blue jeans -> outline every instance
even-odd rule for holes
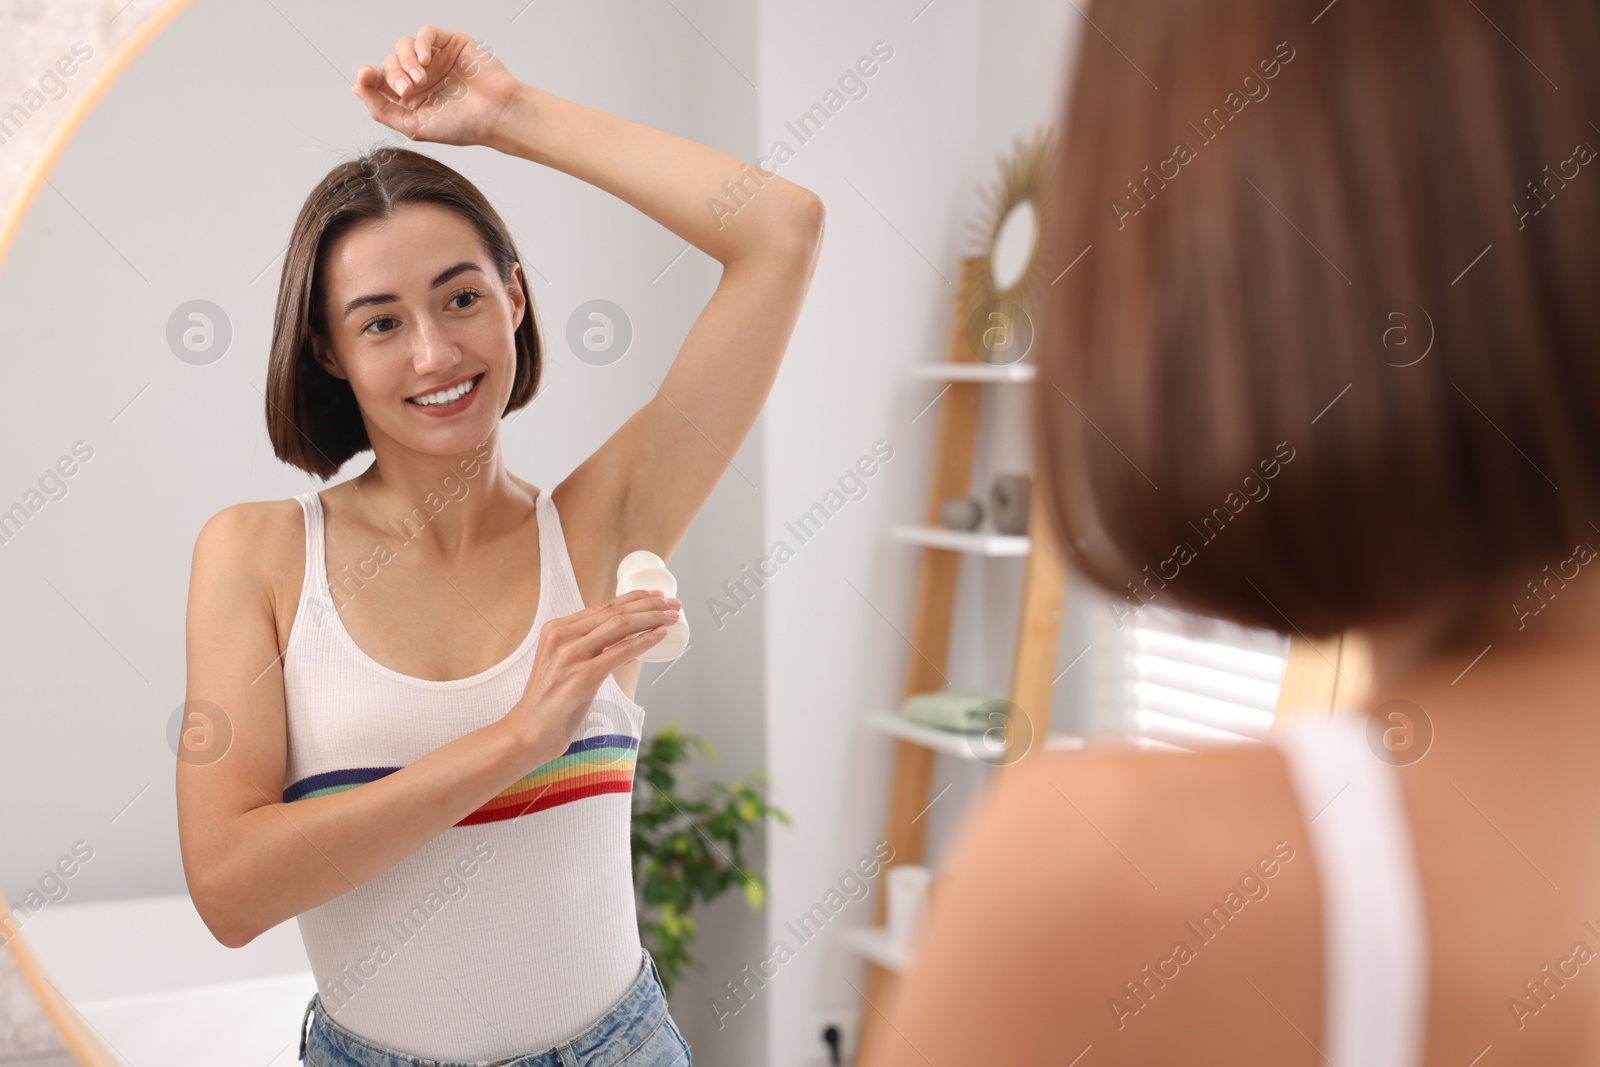
[[[545,1051],[527,1053],[492,1061],[451,1061],[417,1058],[377,1045],[346,1030],[326,1014],[317,995],[309,1001],[303,1021],[299,1059],[309,1067],[625,1067],[691,1067],[689,1049],[671,1017],[655,965],[647,949],[642,948],[641,973],[619,1001],[581,1033]]]

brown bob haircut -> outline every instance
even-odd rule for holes
[[[310,193],[294,223],[281,276],[270,351],[266,396],[268,434],[278,459],[327,480],[351,457],[372,446],[350,383],[326,372],[313,357],[311,334],[327,337],[321,267],[326,249],[358,222],[390,218],[402,203],[433,203],[455,210],[472,225],[503,282],[510,281],[512,264],[521,261],[504,222],[476,186],[454,169],[424,154],[403,148],[381,147],[334,167]],[[515,332],[516,368],[511,393],[501,417],[526,405],[537,391],[543,366],[543,351],[530,292],[526,310]]]
[[[1285,3],[1281,0],[1094,0],[1069,86],[1046,210],[1060,261],[1045,266],[1032,411],[1042,502],[1069,563],[1111,594],[1114,614],[1151,602],[1280,632],[1317,637],[1486,600],[1487,585],[1545,578],[1582,543],[1600,539],[1600,164],[1591,166],[1600,131],[1600,5],[1549,0],[1410,0]]]

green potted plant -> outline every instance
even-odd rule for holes
[[[636,765],[631,838],[641,937],[654,958],[664,987],[668,988],[690,961],[689,948],[697,933],[692,911],[696,905],[711,902],[737,883],[752,911],[761,908],[765,898],[764,882],[747,868],[744,856],[745,836],[772,816],[791,826],[789,815],[765,801],[765,771],[757,771],[736,784],[713,781],[689,793],[678,791],[678,767],[698,749],[715,763],[721,762],[711,744],[670,722],[641,744]]]

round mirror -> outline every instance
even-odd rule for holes
[[[981,191],[985,210],[970,223],[971,230],[983,243],[981,249],[968,259],[961,283],[961,307],[968,329],[967,343],[977,361],[1006,364],[1024,359],[1031,344],[1034,299],[1055,258],[1046,221],[1050,215],[1051,177],[1055,150],[1053,129],[1042,127],[1029,139],[1018,137],[1012,155],[1000,159],[1000,172],[992,185]]]
[[[1021,200],[1012,205],[996,229],[990,259],[990,274],[993,287],[1000,292],[1010,291],[1021,281],[1037,246],[1039,218],[1032,200]]]

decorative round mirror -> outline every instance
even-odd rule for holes
[[[983,243],[973,268],[967,273],[961,298],[968,327],[968,343],[981,360],[992,364],[1012,364],[1026,357],[1033,341],[1033,314],[1046,254],[1045,241],[1051,171],[1054,160],[1054,137],[1051,128],[1040,127],[1029,142],[1018,136],[1012,156],[1000,159],[1000,174],[995,184],[980,191],[986,207],[973,226]]]
[[[1020,200],[1013,205],[997,228],[989,262],[990,280],[996,291],[1003,292],[1017,288],[1032,259],[1038,241],[1039,215],[1032,200]]]

